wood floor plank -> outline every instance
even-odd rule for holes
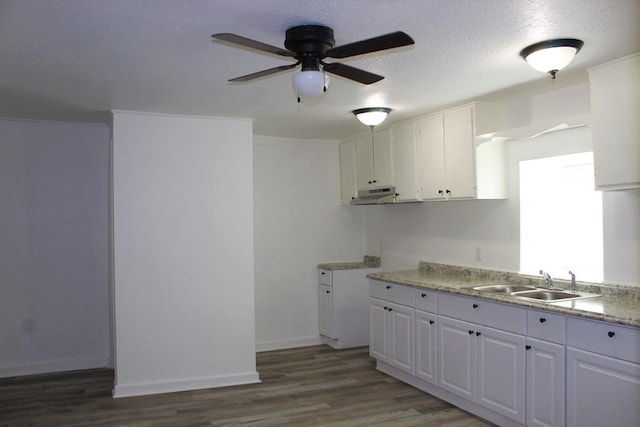
[[[249,426],[256,427],[287,426],[336,426],[347,427],[392,425],[402,427],[419,426],[484,427],[492,424],[469,414],[447,403],[396,380],[375,370],[375,361],[368,356],[368,348],[335,350],[326,345],[257,353],[257,367],[262,383],[148,396],[113,399],[111,393],[114,377],[113,371],[105,369],[0,379],[0,427],[44,426],[102,426],[157,427]]]

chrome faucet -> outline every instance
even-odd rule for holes
[[[568,273],[571,277],[571,288],[572,292],[576,292],[576,281],[575,274],[571,271],[568,272]]]
[[[552,277],[546,272],[545,272],[542,270],[540,270],[540,274],[543,276],[545,284],[547,288],[553,288],[554,285]]]

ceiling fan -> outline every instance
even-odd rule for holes
[[[294,85],[299,94],[307,96],[316,96],[326,90],[324,71],[333,74],[367,85],[381,80],[385,77],[338,62],[330,63],[323,62],[325,58],[345,58],[414,44],[414,40],[404,32],[399,31],[335,47],[334,33],[331,28],[319,25],[302,25],[287,29],[284,45],[287,50],[231,33],[212,34],[212,38],[236,45],[283,57],[289,57],[295,59],[295,63],[276,67],[234,78],[228,81],[233,82],[245,82],[289,70],[301,64],[301,71],[294,75]]]

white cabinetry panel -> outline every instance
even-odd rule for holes
[[[354,144],[355,151],[356,185],[358,190],[363,190],[391,185],[392,184],[391,129],[384,129],[370,134],[364,134],[356,138]]]
[[[565,346],[531,338],[527,338],[526,353],[526,374],[527,378],[526,393],[526,425],[533,427],[560,427],[564,425],[565,415]]]
[[[600,427],[604,426],[629,427],[637,427],[640,419],[640,365],[568,347],[567,352],[567,425],[571,427]]]
[[[448,192],[447,196],[453,198],[473,198],[475,194],[475,164],[474,159],[475,143],[475,137],[473,129],[473,110],[470,106],[465,108],[448,112],[443,115],[444,135],[445,191]]]
[[[416,326],[415,327],[415,343],[416,351],[415,372],[417,377],[436,385],[437,383],[437,316],[432,313],[416,310],[415,315]]]
[[[525,337],[487,327],[478,326],[476,334],[478,339],[477,355],[478,359],[478,389],[477,402],[482,405],[516,421],[524,423],[525,419]]]
[[[396,189],[396,201],[416,201],[421,199],[419,180],[419,175],[417,165],[417,152],[414,122],[411,121],[392,127],[392,165],[393,177],[392,182]]]
[[[415,342],[414,337],[414,309],[395,304],[389,304],[388,312],[389,314],[389,326],[390,332],[389,337],[391,342],[389,363],[394,366],[410,374],[414,373]]]
[[[439,350],[438,357],[438,386],[454,394],[475,402],[476,366],[476,351],[475,326],[470,323],[442,316],[438,317],[438,346]]]
[[[637,54],[602,65],[589,70],[589,77],[592,119],[592,131],[594,155],[595,181],[597,190],[616,190],[640,188],[640,119],[640,55]]]
[[[331,287],[327,285],[318,285],[318,299],[319,321],[319,330],[320,334],[330,338],[336,338],[332,332],[332,321],[333,317],[332,310],[332,302]]]
[[[341,204],[348,204],[357,196],[356,175],[355,150],[355,144],[353,140],[349,140],[339,144],[339,158],[340,174],[341,196]]]
[[[384,362],[388,361],[389,351],[389,332],[387,326],[387,306],[385,302],[371,297],[370,302],[370,329],[369,354],[373,357]]]
[[[369,320],[368,283],[367,274],[380,271],[379,267],[367,269],[354,269],[338,270],[318,269],[318,295],[319,333],[325,343],[335,348],[347,348],[367,345],[369,341]]]

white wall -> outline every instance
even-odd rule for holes
[[[337,165],[337,146],[335,141],[317,141],[267,138],[257,136],[254,140],[254,186],[256,337],[258,350],[264,350],[318,344],[317,285],[316,265],[321,262],[362,260],[365,249],[365,231],[361,207],[339,207],[339,189]]]
[[[245,383],[258,381],[255,365],[255,342],[253,237],[252,126],[249,120],[205,118],[115,112],[113,128],[114,280],[115,299],[116,373],[115,397],[165,392]]]
[[[108,278],[108,198],[109,130],[107,126],[0,119],[0,377],[102,367],[110,365]]]
[[[431,202],[407,205],[370,206],[366,211],[367,253],[382,256],[384,270],[415,269],[419,260],[482,268],[490,268],[509,271],[519,271],[519,220],[518,161],[522,160],[591,150],[591,131],[587,127],[548,134],[535,139],[507,142],[508,162],[508,200],[498,200]],[[640,285],[640,191],[631,192],[605,193],[603,197],[604,236],[604,281],[610,283]],[[542,130],[545,126],[562,123],[563,118],[578,116],[589,112],[588,85],[582,84],[565,89],[515,101],[509,104],[510,124],[517,132]],[[480,248],[481,262],[476,261],[476,248]]]

